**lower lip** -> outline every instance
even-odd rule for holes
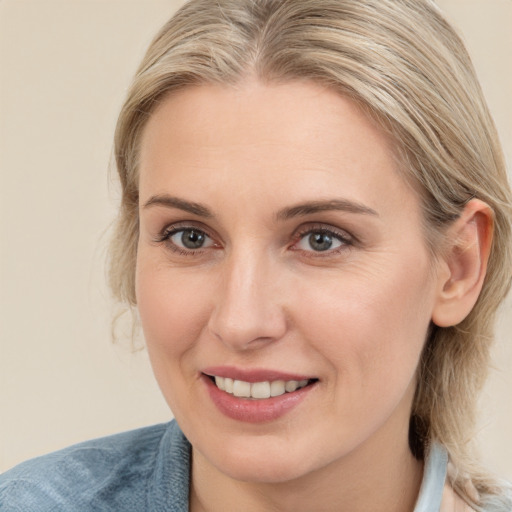
[[[270,422],[279,418],[300,404],[312,390],[316,387],[316,383],[308,385],[293,392],[270,398],[257,400],[253,399],[239,398],[219,389],[208,376],[203,375],[202,379],[205,383],[212,401],[223,414],[232,419],[243,422],[254,423]]]

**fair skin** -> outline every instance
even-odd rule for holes
[[[423,465],[412,456],[408,446],[408,425],[415,384],[416,369],[431,320],[449,325],[456,314],[463,315],[460,299],[476,300],[485,270],[485,242],[490,240],[490,215],[483,204],[473,201],[454,228],[464,250],[448,250],[434,263],[425,244],[419,197],[398,173],[392,142],[353,102],[319,85],[301,81],[272,86],[249,80],[235,87],[209,85],[187,88],[166,98],[151,116],[142,136],[140,159],[140,230],[136,275],[137,303],[156,379],[181,428],[193,446],[190,511],[231,511],[412,511],[421,480]],[[302,376],[308,381],[304,389],[274,398],[257,400],[230,396],[212,383],[214,374],[257,383],[273,376]]]

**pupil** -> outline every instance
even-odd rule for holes
[[[205,240],[205,236],[203,232],[192,230],[185,230],[182,235],[181,240],[185,247],[191,249],[195,249],[199,248],[203,245]]]
[[[309,242],[311,247],[316,251],[325,251],[331,248],[333,242],[332,237],[327,234],[323,233],[314,233],[309,236]]]

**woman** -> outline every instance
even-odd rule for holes
[[[119,118],[115,153],[124,195],[112,248],[111,284],[116,296],[138,310],[156,378],[177,422],[87,443],[22,465],[1,477],[2,509],[57,510],[316,510],[385,511],[512,510],[507,491],[477,468],[470,448],[476,395],[484,380],[495,312],[510,284],[510,193],[497,136],[464,47],[431,1],[357,0],[192,0],[158,33],[140,67]]]

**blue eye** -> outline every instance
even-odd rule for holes
[[[328,230],[311,230],[304,234],[296,245],[297,248],[301,250],[313,252],[323,252],[335,250],[345,245],[350,245],[350,241],[338,234]]]
[[[192,251],[213,246],[214,242],[205,232],[195,228],[184,228],[182,229],[176,229],[167,234],[166,238],[174,244],[178,248]]]

